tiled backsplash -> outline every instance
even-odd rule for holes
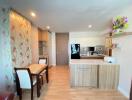
[[[98,45],[96,46],[92,46],[95,48],[94,53],[95,54],[104,54],[105,50],[105,46],[103,45]],[[88,46],[86,47],[80,47],[80,55],[90,55],[89,52],[90,52],[88,48],[90,47]]]
[[[39,55],[42,56],[40,55],[45,55],[49,52],[48,51],[47,48],[48,50],[47,43],[48,42],[43,41],[39,41]]]

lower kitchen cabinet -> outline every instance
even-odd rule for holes
[[[119,65],[115,64],[77,64],[73,63],[75,64],[70,64],[70,78],[71,86],[74,87],[91,87],[103,89],[117,89],[119,80]]]

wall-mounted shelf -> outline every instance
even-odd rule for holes
[[[123,32],[118,34],[114,34],[113,33],[112,38],[117,38],[123,36],[132,35],[132,32]]]

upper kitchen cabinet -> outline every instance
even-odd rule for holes
[[[41,41],[48,42],[49,38],[49,31],[47,30],[43,30],[39,29],[39,41]]]
[[[49,32],[46,30],[45,29],[42,33],[42,41],[44,41],[48,42],[49,38]]]
[[[38,40],[41,41],[42,41],[42,30],[38,28]]]

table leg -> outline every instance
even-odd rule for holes
[[[46,80],[48,84],[49,81],[48,70],[48,65],[46,68]]]
[[[40,84],[39,75],[36,76],[37,80],[37,97],[40,97]]]

